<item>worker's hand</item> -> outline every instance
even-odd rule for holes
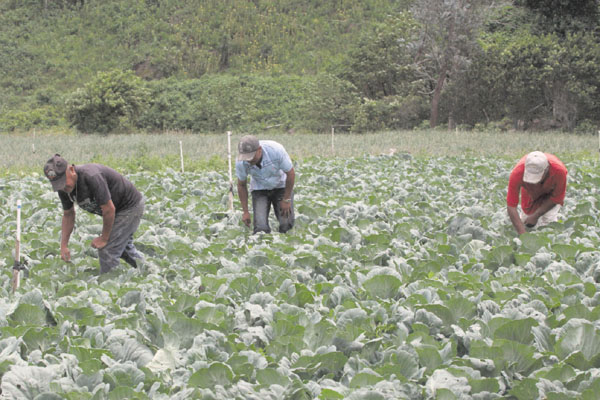
[[[537,224],[538,218],[537,216],[533,215],[529,215],[524,221],[525,226],[530,227],[530,228],[535,226]]]
[[[91,245],[92,247],[97,249],[101,249],[106,246],[107,242],[107,240],[106,240],[101,237],[97,237],[93,239]]]
[[[61,246],[60,253],[61,251],[61,258],[66,262],[70,262],[71,258],[70,252],[69,248],[65,246],[66,247]]]
[[[291,206],[291,202],[287,202],[282,200],[280,203],[280,211],[282,216],[284,217],[288,217],[290,214]]]
[[[243,211],[242,220],[246,226],[250,227],[251,220],[250,213],[248,212],[244,212]]]

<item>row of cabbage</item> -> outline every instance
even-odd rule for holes
[[[61,262],[58,249],[61,211],[57,197],[41,176],[2,180],[0,255],[0,368],[2,394],[8,398],[117,399],[183,399],[194,398],[237,399],[417,399],[572,398],[593,399],[600,388],[600,298],[597,293],[600,270],[597,163],[591,159],[568,162],[569,183],[563,219],[545,228],[517,237],[505,213],[506,184],[513,161],[462,157],[419,159],[403,154],[342,160],[311,159],[296,163],[296,227],[287,234],[251,235],[240,221],[241,212],[227,212],[227,179],[225,173],[140,172],[129,176],[146,197],[147,209],[135,241],[147,257],[138,271],[123,264],[118,270],[102,276],[89,241],[102,230],[100,218],[79,211],[72,243],[73,263]],[[17,293],[11,294],[15,217],[15,200],[23,200],[22,255],[30,271]]]

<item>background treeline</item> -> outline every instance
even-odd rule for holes
[[[600,8],[598,0],[270,0],[0,0],[0,131],[74,127],[81,132],[108,132],[186,130],[195,132],[250,131],[273,127],[283,130],[328,131],[333,124],[355,132],[440,126],[446,128],[558,130],[594,132],[600,120]]]

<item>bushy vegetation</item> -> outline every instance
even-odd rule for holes
[[[351,123],[357,104],[353,86],[347,82],[330,75],[315,75],[299,76],[295,75],[271,76],[244,75],[240,76],[222,75],[208,75],[199,79],[181,81],[176,79],[155,81],[150,83],[151,92],[149,106],[138,121],[138,127],[152,131],[169,129],[208,132],[222,132],[226,130],[243,130],[254,131],[276,126],[280,130],[301,129],[307,131],[327,130],[333,123]]]
[[[0,131],[73,126],[84,132],[113,132],[133,129],[210,131],[258,129],[274,125],[297,130],[328,131],[332,125],[348,125],[353,132],[419,127],[427,120],[431,126],[466,127],[485,126],[535,130],[554,129],[582,131],[596,130],[600,113],[600,53],[598,5],[595,0],[581,0],[576,8],[555,0],[484,1],[473,4],[459,0],[440,2],[428,0],[347,0],[332,2],[286,0],[282,1],[115,0],[93,1],[45,0],[0,1],[0,89]],[[102,94],[90,89],[117,72],[132,73],[142,79],[129,88],[149,91],[145,98],[124,100],[125,114],[118,115],[104,107],[104,116],[83,103],[103,103]]]
[[[148,99],[148,94],[140,78],[136,76],[131,72],[123,72],[116,70],[105,73],[99,73],[97,77],[80,89],[76,90],[66,101],[67,117],[79,131],[84,132],[108,133],[131,125],[136,122],[139,115]]]

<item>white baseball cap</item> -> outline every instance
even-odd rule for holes
[[[523,178],[523,181],[527,183],[539,183],[542,179],[545,172],[549,165],[548,159],[544,153],[539,151],[535,151],[528,154],[525,161],[525,166]]]

